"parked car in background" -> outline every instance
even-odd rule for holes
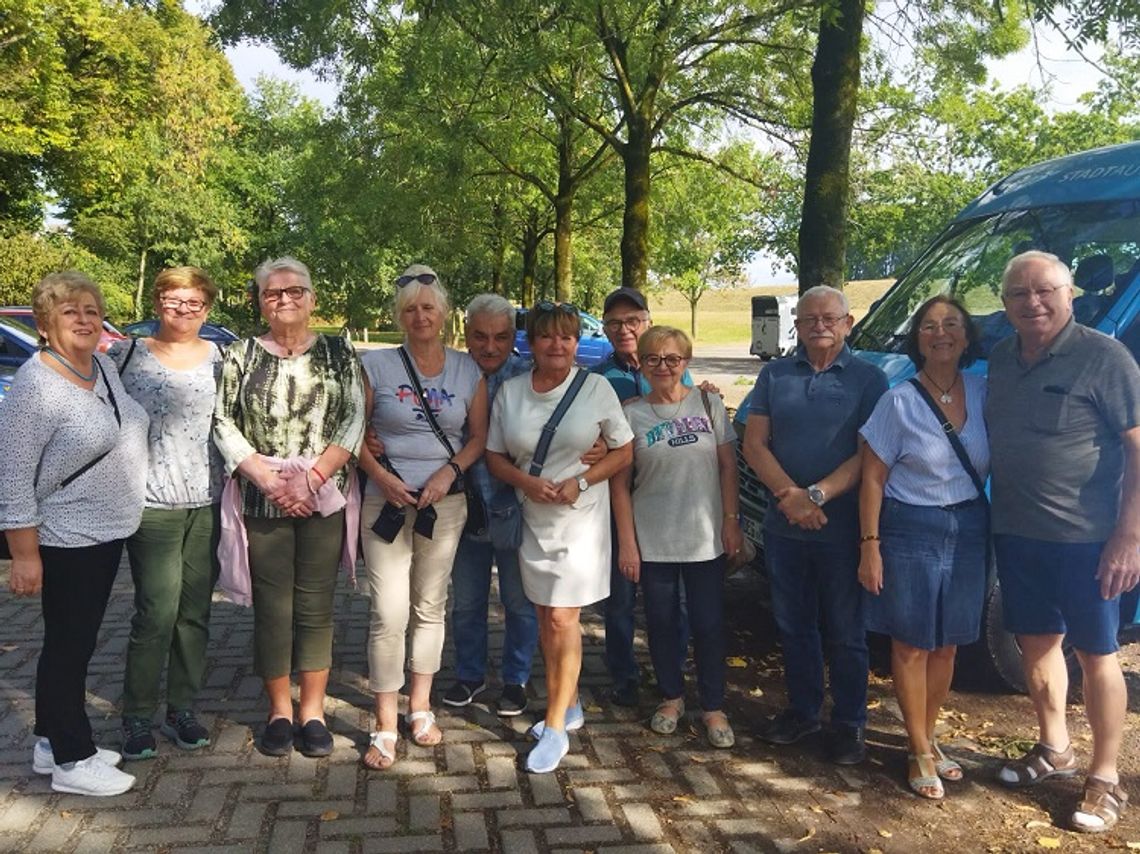
[[[9,390],[15,373],[15,369],[5,365],[0,365],[0,402],[6,397]]]
[[[600,319],[588,313],[580,312],[580,336],[576,360],[577,365],[591,367],[605,360],[613,351],[613,347],[606,336]],[[515,351],[527,358],[531,358],[531,351],[526,336],[526,323],[527,309],[519,308],[516,312],[516,328]]]
[[[199,333],[199,337],[212,342],[223,348],[232,342],[238,340],[239,336],[227,328],[218,324],[204,323]],[[132,337],[152,337],[158,329],[159,322],[156,318],[136,322],[123,327],[123,332]]]
[[[2,306],[0,310],[0,317],[11,318],[31,330],[32,334],[38,339],[38,334],[33,311],[30,306]],[[123,340],[126,336],[107,320],[103,320],[103,328],[97,349],[101,352],[106,352],[113,343],[118,340]]]
[[[38,335],[21,323],[8,317],[0,316],[0,367],[14,371],[38,351]]]
[[[995,343],[1012,332],[1001,302],[1001,275],[1010,258],[1031,248],[1055,254],[1073,269],[1075,320],[1121,340],[1140,359],[1140,143],[1130,143],[1076,154],[1027,167],[999,181],[967,206],[883,295],[856,326],[848,342],[858,355],[882,367],[893,386],[913,375],[915,368],[903,351],[908,322],[916,307],[935,294],[949,294],[961,302],[978,324],[982,337],[982,358],[967,370],[985,374],[987,356]],[[964,651],[976,656],[1010,687],[1024,689],[1019,647],[1001,624],[1000,588],[991,564],[980,642]],[[742,526],[745,534],[762,550],[762,521],[768,505],[767,493],[740,455]],[[1140,628],[1139,590],[1121,600],[1122,637],[1132,639]],[[736,414],[735,427],[742,437],[751,395],[747,396]]]

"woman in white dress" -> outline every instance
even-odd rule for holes
[[[576,692],[582,657],[580,609],[609,595],[610,536],[609,478],[632,462],[632,435],[616,395],[604,377],[589,374],[556,429],[540,474],[529,474],[543,428],[574,381],[580,321],[576,307],[540,301],[527,315],[527,333],[535,363],[533,371],[505,382],[494,401],[485,457],[491,475],[516,488],[522,505],[523,533],[519,555],[524,589],[538,611],[540,642],[545,661],[548,704],[544,721],[534,727],[540,741],[527,757],[527,771],[538,773],[554,771],[569,748],[567,730],[580,729],[585,718]],[[600,461],[588,466],[580,459],[600,435],[610,450]]]

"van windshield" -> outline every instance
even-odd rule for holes
[[[894,285],[855,330],[850,345],[857,349],[884,352],[902,352],[910,316],[926,299],[939,293],[956,297],[973,316],[981,331],[983,356],[987,356],[995,343],[1013,331],[1004,314],[1000,296],[1001,275],[1009,258],[1031,248],[1051,252],[1069,264],[1074,273],[1074,313],[1078,322],[1097,327],[1140,272],[1140,199],[1014,210],[952,224],[927,253]]]

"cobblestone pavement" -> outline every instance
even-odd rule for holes
[[[182,753],[160,737],[159,758],[126,766],[139,777],[136,789],[122,796],[103,799],[54,794],[47,778],[31,774],[32,687],[41,631],[38,603],[5,597],[0,605],[0,849],[7,851],[345,852],[498,851],[687,852],[936,850],[878,830],[913,807],[900,787],[901,769],[878,762],[843,771],[815,758],[805,761],[803,751],[765,749],[749,739],[747,722],[734,717],[741,740],[734,751],[713,751],[690,726],[667,738],[651,734],[644,724],[653,704],[646,690],[641,710],[618,709],[606,703],[600,618],[587,614],[582,690],[588,725],[571,737],[571,752],[557,773],[531,776],[521,769],[533,714],[502,720],[478,705],[457,714],[441,707],[442,745],[419,749],[402,736],[396,764],[387,772],[368,771],[358,762],[371,727],[365,653],[368,613],[365,595],[342,586],[338,593],[335,663],[327,712],[337,746],[328,759],[264,758],[252,747],[251,727],[259,727],[264,714],[261,683],[251,672],[251,612],[220,601],[214,607],[208,676],[198,709],[212,733],[212,746],[196,753]],[[88,681],[89,708],[101,744],[118,746],[118,709],[133,590],[125,566],[117,583]],[[981,850],[969,827],[987,811],[988,790],[972,782],[968,796],[955,798],[952,827],[962,850]],[[893,816],[871,808],[870,793],[884,790],[898,811]],[[540,663],[532,680],[533,710],[543,706]],[[749,690],[737,680],[732,689],[734,714]],[[492,650],[501,641],[501,613],[494,612]],[[729,588],[735,596],[755,594],[746,581]],[[449,685],[451,672],[442,672],[436,689]]]

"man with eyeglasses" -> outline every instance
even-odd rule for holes
[[[621,401],[650,393],[650,386],[641,372],[637,352],[638,339],[652,326],[646,297],[636,288],[622,287],[611,292],[603,303],[603,324],[606,334],[614,349],[612,355],[592,369],[610,382]],[[607,667],[612,681],[610,701],[619,706],[636,707],[639,701],[639,670],[633,651],[636,595],[637,585],[625,578],[617,566],[616,535],[612,540],[615,545],[611,565],[610,596],[605,603],[605,647]],[[678,629],[682,636],[681,649],[688,650],[688,627],[683,623]],[[682,384],[692,387],[693,381],[687,369],[682,377]],[[709,385],[709,390],[716,394],[717,389]]]
[[[819,730],[825,689],[824,666],[826,660],[833,706],[826,741],[829,758],[838,764],[855,764],[864,760],[868,655],[862,613],[862,591],[858,581],[859,545],[857,486],[860,478],[861,448],[858,432],[889,384],[882,370],[854,356],[845,342],[853,323],[845,294],[836,289],[819,285],[804,292],[797,305],[796,326],[800,342],[793,354],[769,363],[760,373],[753,391],[742,451],[746,460],[770,494],[764,537],[773,611],[782,644],[788,707],[763,726],[758,735],[770,743],[790,745]]]
[[[1084,700],[1094,745],[1083,797],[1070,820],[1075,831],[1102,832],[1114,826],[1128,798],[1119,785],[1117,762],[1127,707],[1126,687],[1117,653],[1121,594],[1134,588],[1140,578],[1140,369],[1124,345],[1074,321],[1072,278],[1068,265],[1052,254],[1030,250],[1012,258],[1002,278],[1002,300],[1015,333],[998,343],[990,355],[986,412],[992,456],[992,526],[1006,628],[1018,637],[1026,679],[1039,727],[1039,741],[1023,758],[1006,763],[997,778],[1008,786],[1030,786],[1050,777],[1072,777],[1079,767],[1066,724],[1067,669],[1062,646],[1065,639],[1074,647],[1083,672]]]

